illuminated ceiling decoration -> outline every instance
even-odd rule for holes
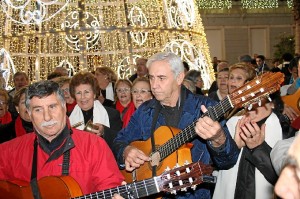
[[[121,61],[118,66],[117,72],[118,76],[119,77],[123,79],[131,75],[131,68],[134,68],[136,64],[136,59],[142,57],[139,55],[131,55],[133,56],[128,56],[126,57],[122,60]]]
[[[261,9],[274,8],[278,8],[278,0],[241,0],[242,6],[245,9]]]
[[[61,28],[63,29],[76,30],[81,30],[79,18],[79,13],[78,11],[74,11],[72,12],[66,16],[65,21],[61,24]],[[77,51],[80,51],[80,35],[76,34],[69,34],[65,37],[67,45],[71,48]],[[96,45],[100,37],[100,35],[99,31],[94,31],[96,32],[87,32],[85,35],[86,45],[86,49],[89,49],[95,45]],[[85,28],[90,29],[99,29],[100,25],[100,24],[96,17],[95,17],[91,14],[87,12],[84,13],[85,21]]]
[[[194,2],[190,0],[170,0],[164,2],[167,4],[167,8],[168,22],[169,26],[175,28],[185,28],[192,27],[195,23],[195,12]]]
[[[1,3],[2,9],[8,18],[17,23],[26,24],[39,24],[45,21],[47,21],[51,19],[64,9],[68,4],[70,0],[31,0],[15,0],[9,1],[11,0],[2,0]],[[47,11],[51,8],[52,12],[50,15]],[[53,9],[55,9],[55,12],[53,12]]]
[[[197,0],[198,7],[201,9],[225,9],[223,8],[230,9],[232,6],[232,0]]]
[[[66,68],[66,69],[68,72],[68,76],[70,77],[75,74],[75,70],[73,65],[68,60],[64,60],[62,61],[61,61],[57,67],[61,67]]]
[[[193,0],[70,0],[44,1],[38,0],[38,2],[22,3],[22,9],[31,12],[30,17],[23,21],[18,13],[15,20],[0,11],[0,46],[8,50],[16,66],[16,71],[27,71],[31,81],[37,81],[41,79],[46,79],[47,75],[53,71],[55,67],[70,65],[74,69],[73,73],[83,70],[88,71],[94,71],[96,67],[101,66],[110,67],[117,72],[119,77],[126,78],[135,72],[135,61],[138,56],[147,58],[158,52],[165,50],[177,53],[195,69],[201,70],[204,79],[214,81],[214,73],[202,21],[197,11]],[[185,51],[175,51],[166,47],[176,42],[184,46]],[[9,8],[9,14],[15,14],[21,9]],[[46,5],[51,2],[57,2],[56,4]],[[38,10],[42,11],[36,14],[32,14]],[[210,83],[205,83],[206,89]]]
[[[178,40],[173,40],[166,44],[164,50],[178,54],[181,58],[181,59],[186,61],[189,65],[191,70],[192,69],[199,69],[200,67],[200,70],[204,85],[204,87],[208,88],[211,84],[212,83],[210,75],[210,69],[206,67],[208,64],[205,58],[205,56],[203,52],[198,48],[187,40],[183,39],[176,39]]]
[[[128,16],[128,18],[130,21],[131,22],[130,25],[134,27],[148,27],[148,23],[146,15],[143,13],[142,9],[136,6],[134,6],[131,10]],[[144,32],[138,31],[136,32],[130,31],[130,35],[133,41],[139,45],[140,46],[142,46],[145,42],[147,40],[148,32]]]
[[[2,76],[4,79],[5,83],[4,88],[8,90],[12,89],[11,88],[9,85],[9,80],[12,73],[13,75],[16,71],[13,61],[10,56],[8,52],[3,48],[0,51],[0,72]]]
[[[287,4],[288,8],[293,8],[293,0],[287,0]]]

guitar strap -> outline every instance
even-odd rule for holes
[[[37,139],[35,139],[34,144],[34,149],[32,165],[31,180],[30,182],[33,195],[34,199],[41,199],[41,197],[37,181],[37,154],[38,144]],[[62,171],[62,175],[69,175],[69,171],[70,155],[70,150],[67,150],[63,155]]]
[[[160,112],[162,108],[161,103],[160,105],[159,101],[156,101],[154,114],[152,122],[151,131],[151,138],[152,152],[154,152],[156,150],[155,145],[155,141],[154,136],[155,128],[158,118]],[[153,177],[156,176],[156,167],[158,166],[152,166],[152,175]]]

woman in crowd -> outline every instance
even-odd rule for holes
[[[219,102],[220,101],[228,95],[228,87],[229,69],[227,68],[225,68],[221,70],[217,73],[217,82],[218,90],[211,93],[207,96]]]
[[[117,76],[115,72],[109,67],[97,67],[95,72],[95,76],[97,80],[99,88],[100,88],[100,93],[98,97],[98,100],[104,105],[102,106],[107,106],[112,107],[115,101],[114,96],[114,91],[115,83],[117,80]]]
[[[13,102],[19,114],[17,118],[9,123],[8,124],[0,125],[0,143],[7,141],[19,136],[26,135],[24,134],[33,132],[33,126],[25,106],[25,92],[27,88],[28,87],[23,87],[16,92],[13,99]]]
[[[228,170],[220,170],[217,177],[218,178],[213,197],[217,199],[222,198],[231,199],[236,198],[272,198],[274,192],[273,187],[276,182],[278,177],[271,163],[270,155],[272,148],[277,141],[292,136],[284,133],[288,132],[284,130],[285,126],[281,123],[280,118],[284,107],[279,91],[275,93],[270,95],[272,102],[265,100],[264,104],[244,113],[243,116],[234,116],[228,120],[226,124],[237,145],[241,150],[238,160],[235,166]],[[228,179],[230,179],[230,183],[228,183]]]
[[[95,100],[97,91],[97,82],[92,73],[87,72],[83,73],[84,72],[80,72],[72,77],[70,84],[70,93],[72,97],[76,100],[77,104],[73,110],[70,116],[70,120],[71,126],[76,126],[76,128],[82,130],[87,127],[87,123],[90,122],[98,127],[90,131],[100,136],[102,136],[104,132],[104,126],[110,127],[109,118],[107,112],[103,106],[99,101],[100,100]]]
[[[255,76],[256,73],[254,68],[245,63],[237,63],[231,66],[230,65],[229,71],[228,88],[228,92],[229,94],[233,93],[236,89],[242,86],[248,81],[252,80]],[[225,114],[225,118],[229,119],[231,117],[236,114],[241,114],[244,112],[238,113],[241,109],[235,108],[233,110],[228,112]]]
[[[52,80],[59,84],[60,88],[63,92],[66,103],[67,113],[68,116],[70,116],[70,115],[77,103],[73,97],[71,97],[70,92],[70,84],[71,78],[70,78],[66,76],[61,76],[63,77],[58,77]]]
[[[201,76],[201,72],[196,70],[190,70],[186,73],[185,78],[186,79],[187,79],[191,81],[195,84],[196,90],[196,94],[204,95],[203,94],[202,89],[203,85],[203,81]]]
[[[140,77],[136,79],[135,79],[132,86],[132,92],[131,90],[133,102],[136,109],[144,102],[153,98],[151,91],[150,84],[150,82],[148,78],[144,77]]]
[[[132,84],[129,80],[125,79],[119,79],[116,83],[116,96],[117,94],[116,108],[120,113],[121,119],[123,122],[123,128],[126,127],[129,122],[131,116],[134,112],[135,111],[135,107],[131,97],[131,90]]]
[[[8,105],[9,97],[7,91],[3,89],[0,89],[0,125],[3,124],[7,124],[11,122],[12,121],[12,117],[9,111],[8,110]]]

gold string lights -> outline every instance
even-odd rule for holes
[[[148,57],[157,52],[165,50],[177,53],[183,60],[188,62],[191,68],[201,70],[205,88],[209,87],[214,78],[209,51],[201,19],[193,0],[92,0],[26,0],[30,3],[30,7],[22,5],[23,9],[32,12],[43,9],[42,5],[47,7],[43,20],[37,21],[38,17],[29,17],[25,24],[20,15],[11,15],[16,18],[8,17],[4,11],[0,13],[0,27],[4,27],[1,33],[0,43],[10,54],[17,69],[29,72],[31,80],[45,79],[48,74],[52,72],[55,67],[68,65],[75,72],[82,70],[92,71],[98,66],[107,66],[112,68],[118,73],[119,77],[126,77],[134,72],[135,58],[140,57]],[[7,12],[14,14],[13,8],[9,8]]]

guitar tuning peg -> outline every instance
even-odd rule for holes
[[[196,185],[194,185],[192,186],[191,187],[192,190],[196,190]]]
[[[188,166],[186,169],[186,173],[190,173],[190,168]]]
[[[252,98],[253,96],[254,98],[255,94],[253,92],[250,94]]]
[[[180,166],[177,162],[175,168],[179,168]]]
[[[181,176],[179,175],[181,174],[179,170],[178,170],[175,172],[177,176]]]
[[[261,106],[262,104],[262,102],[260,98],[258,101],[258,105]]]
[[[187,178],[189,179],[189,183],[191,183],[191,185],[194,181],[192,177]]]
[[[176,195],[177,194],[176,190],[172,190],[171,193],[172,194]]]
[[[173,187],[173,185],[170,181],[169,186],[169,188],[172,189]]]
[[[258,84],[261,82],[258,80],[255,81],[257,85]]]
[[[165,170],[166,171],[170,171],[170,168],[167,166]]]
[[[251,103],[248,107],[249,112],[251,109],[252,111],[253,106]]]
[[[260,92],[263,93],[265,91],[264,88],[260,88]]]
[[[269,95],[267,97],[270,103],[272,100]]]
[[[187,188],[185,187],[180,190],[182,191],[187,191]]]
[[[248,91],[251,87],[250,85],[247,85],[247,86]]]
[[[188,165],[189,163],[190,162],[186,160],[184,164],[184,165]]]

